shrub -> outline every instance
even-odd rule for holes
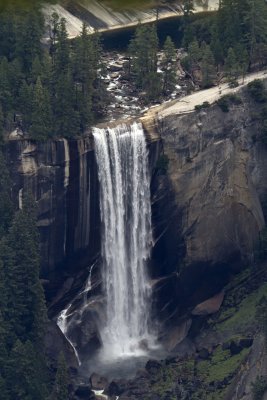
[[[264,85],[262,81],[258,79],[253,81],[248,84],[248,92],[251,97],[255,102],[260,103],[265,103],[267,100],[267,93],[265,89]]]
[[[206,101],[201,104],[195,106],[195,110],[198,111],[202,109],[205,109],[210,107],[210,103],[207,101]]]
[[[262,400],[264,394],[267,389],[267,378],[262,376],[257,376],[257,377],[254,383],[252,383],[252,390],[253,400]]]
[[[239,84],[237,80],[238,79],[233,78],[235,79],[232,79],[229,83],[229,87],[231,88],[235,88],[239,86]]]
[[[229,112],[229,109],[231,105],[238,105],[242,104],[242,101],[240,97],[235,94],[229,94],[223,96],[217,101],[217,105],[220,107],[223,112]]]

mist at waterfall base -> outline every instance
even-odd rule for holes
[[[95,372],[110,378],[128,378],[133,377],[138,369],[142,368],[149,358],[161,358],[163,354],[155,339],[155,329],[150,320],[151,298],[151,289],[147,269],[147,263],[149,259],[152,241],[150,190],[150,177],[148,165],[148,152],[142,124],[134,123],[130,125],[123,124],[113,128],[99,129],[94,127],[93,134],[100,189],[100,204],[102,235],[101,265],[102,289],[104,309],[102,320],[99,324],[99,331],[101,338],[102,346],[91,358],[88,354],[88,361],[83,362],[80,371],[87,376]],[[68,340],[68,324],[73,323],[70,317],[66,323],[70,306],[58,317],[58,323]],[[89,278],[85,286],[84,292],[89,292],[92,287],[91,280],[92,268],[90,268]],[[82,318],[83,308],[79,312]],[[75,349],[77,356],[80,349]],[[87,307],[85,301],[82,307]]]

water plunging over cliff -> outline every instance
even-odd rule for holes
[[[102,230],[103,285],[106,298],[106,323],[101,333],[104,349],[106,348],[110,357],[136,355],[149,336],[148,325],[150,290],[146,269],[146,262],[149,257],[152,239],[151,226],[150,184],[146,143],[143,129],[141,124],[134,123],[130,126],[126,125],[120,125],[115,128],[100,129],[95,128],[93,132],[100,185],[100,199]]]

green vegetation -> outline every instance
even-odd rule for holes
[[[66,364],[65,359],[63,353],[60,353],[58,360],[57,370],[56,377],[52,394],[51,399],[52,400],[64,400],[68,399],[68,394],[69,378]]]
[[[160,74],[157,69],[158,63],[158,57],[159,41],[158,39],[156,25],[140,25],[136,30],[134,37],[130,42],[128,52],[129,50],[130,60],[129,71],[130,77],[139,92],[144,92],[146,101],[156,101],[164,94],[168,94],[174,89],[176,81],[176,74],[175,70],[176,62],[176,54],[174,45],[170,37],[167,38],[163,48],[163,74]]]
[[[156,393],[158,395],[163,397],[165,393],[171,391],[175,388],[175,384],[178,378],[182,379],[184,378],[188,379],[193,378],[194,374],[194,360],[189,360],[185,362],[179,362],[172,364],[168,366],[162,366],[157,372],[154,380],[155,382],[151,389],[152,393]]]
[[[211,360],[200,361],[197,365],[197,369],[200,376],[209,384],[213,382],[223,382],[227,378],[231,378],[240,366],[245,359],[248,353],[249,353],[249,349],[243,349],[240,353],[232,356],[229,350],[223,350],[221,346],[218,346],[212,354]]]
[[[232,84],[235,82],[238,76],[244,76],[247,70],[266,65],[267,61],[267,3],[263,0],[223,0],[219,2],[219,10],[214,18],[208,17],[194,21],[193,16],[187,16],[184,28],[184,37],[183,41],[184,45],[188,51],[188,56],[182,61],[185,69],[194,80],[198,77],[197,82],[203,87],[208,87],[224,77]],[[201,71],[200,75],[197,71]]]
[[[238,105],[242,104],[242,101],[240,97],[234,94],[229,94],[222,96],[217,102],[217,104],[221,109],[224,112],[229,112],[229,110],[232,105]]]
[[[263,103],[267,102],[267,93],[264,86],[263,82],[260,80],[254,80],[248,84],[248,92],[249,94],[255,102],[259,103]]]
[[[201,104],[195,106],[195,110],[197,111],[208,108],[210,107],[210,103],[207,101],[206,101]]]
[[[84,25],[81,34],[72,44],[68,39],[65,20],[53,13],[50,29],[50,40],[48,49],[44,49],[41,44],[41,40],[44,30],[44,19],[38,2],[29,9],[15,7],[12,1],[0,14],[0,132],[3,136],[4,130],[11,131],[17,126],[35,140],[43,140],[57,136],[69,137],[83,133],[96,117],[102,115],[108,100],[102,78],[104,73],[101,58],[101,42],[98,34],[89,35]]]
[[[219,315],[219,318],[216,324],[216,329],[217,329],[223,332],[232,330],[236,327],[238,331],[243,331],[247,328],[253,327],[256,315],[257,305],[261,298],[265,295],[267,295],[267,284],[263,284],[260,288],[256,290],[251,293],[241,301],[239,305],[234,305],[226,310],[222,310]]]
[[[11,188],[9,175],[1,151],[0,153],[1,174],[0,183],[1,216],[0,221],[0,390],[0,398],[4,400],[37,400],[47,400],[51,390],[51,379],[43,347],[43,342],[47,320],[47,314],[43,289],[39,279],[39,238],[36,223],[36,212],[33,199],[28,195],[23,196],[23,208],[15,212],[11,200]],[[59,363],[58,375],[64,373],[63,366]],[[69,399],[67,394],[65,400]]]

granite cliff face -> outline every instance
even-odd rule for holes
[[[261,140],[260,123],[256,116],[259,111],[248,97],[245,88],[240,94],[243,103],[231,107],[229,112],[223,112],[216,104],[203,111],[179,115],[172,114],[163,118],[158,112],[158,126],[161,136],[164,159],[168,164],[166,172],[158,173],[154,178],[152,185],[152,202],[156,242],[153,252],[154,268],[152,273],[161,294],[158,298],[158,307],[163,319],[177,320],[177,316],[184,312],[186,308],[193,306],[219,292],[227,281],[231,273],[253,263],[260,232],[265,224],[264,217],[267,192],[266,180],[267,149]]]
[[[242,104],[232,107],[227,114],[215,105],[206,110],[179,116],[172,114],[151,122],[143,121],[149,145],[150,157],[153,221],[155,243],[152,256],[151,269],[156,301],[155,309],[163,320],[174,319],[188,308],[218,293],[228,279],[229,273],[253,261],[255,247],[264,224],[263,206],[267,195],[267,151],[260,138],[259,123],[255,116],[255,105],[243,94]],[[38,224],[41,236],[42,278],[46,279],[50,300],[61,290],[63,296],[78,287],[82,275],[87,276],[89,266],[98,258],[100,247],[100,221],[97,171],[91,134],[83,138],[70,140],[62,139],[37,144],[27,140],[10,140],[6,146],[6,155],[9,161],[13,182],[12,192],[18,206],[23,188],[31,188],[37,200],[39,209]],[[167,172],[161,169],[162,154],[168,161]]]
[[[98,184],[96,167],[91,137],[73,140],[61,139],[38,144],[28,140],[11,140],[7,143],[5,151],[11,170],[13,184],[12,191],[15,202],[20,206],[22,191],[30,188],[38,203],[38,224],[41,242],[41,278],[48,280],[47,285],[53,295],[70,275],[77,274],[82,269],[86,269],[97,256],[100,248],[99,218]]]

